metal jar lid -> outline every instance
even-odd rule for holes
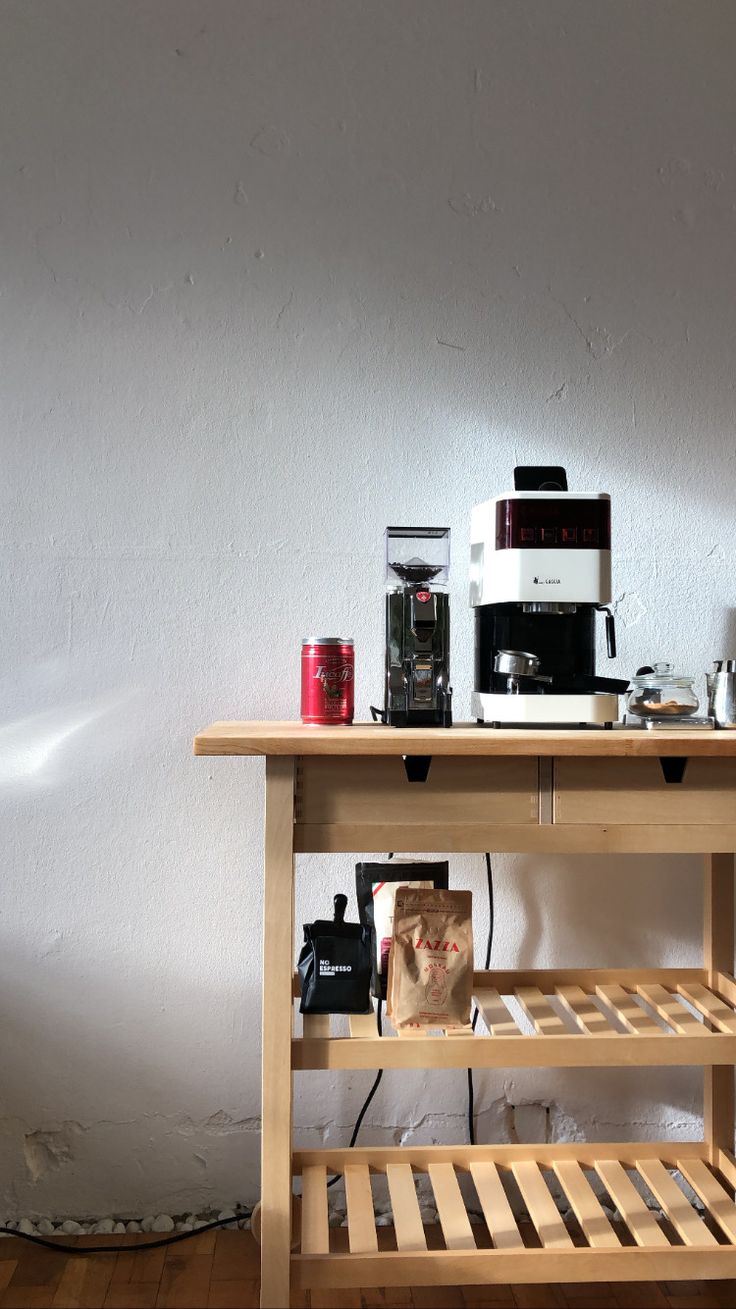
[[[631,678],[631,686],[640,689],[683,688],[690,687],[694,684],[695,678],[691,676],[674,674],[672,663],[662,661],[638,670],[636,675]]]
[[[352,646],[354,643],[352,638],[336,637],[321,637],[308,637],[302,639],[302,646],[317,645],[347,645]]]

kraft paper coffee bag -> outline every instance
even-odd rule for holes
[[[397,891],[395,899],[393,940],[389,960],[387,1012],[395,1028],[411,1025],[442,1027],[469,1024],[473,978],[472,892],[443,889],[428,890],[401,886]]]

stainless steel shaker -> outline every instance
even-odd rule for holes
[[[713,671],[706,676],[708,699],[708,712],[714,719],[717,727],[727,729],[736,729],[736,659],[714,661]]]

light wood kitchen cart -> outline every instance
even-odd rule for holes
[[[495,730],[473,726],[396,730],[379,725],[327,728],[265,722],[213,724],[195,738],[195,754],[266,756],[265,876],[264,896],[261,1304],[272,1309],[288,1307],[290,1287],[341,1287],[736,1277],[736,1159],[734,1155],[734,1065],[736,1061],[736,983],[734,979],[734,852],[736,848],[736,732]],[[372,1015],[351,1019],[349,1035],[335,1035],[329,1017],[305,1019],[300,1035],[295,1030],[294,857],[303,852],[380,852],[699,853],[704,859],[704,947],[702,968],[570,969],[476,972],[474,992],[483,1020],[474,1035],[469,1028],[401,1037],[379,1035]],[[293,1070],[500,1067],[633,1067],[696,1064],[704,1069],[703,1139],[690,1142],[378,1147],[292,1150]],[[326,1182],[335,1171],[345,1175],[349,1252],[331,1250]],[[446,1248],[427,1249],[415,1186],[418,1174],[429,1177]],[[371,1185],[380,1173],[386,1178],[395,1225],[379,1244]],[[537,1233],[533,1240],[516,1224],[503,1182],[513,1177]],[[486,1226],[471,1225],[459,1179],[469,1174]],[[577,1221],[566,1228],[548,1185],[554,1178]],[[599,1182],[623,1220],[612,1225],[601,1204]],[[300,1178],[302,1196],[292,1241],[292,1188]],[[642,1198],[642,1182],[658,1206],[655,1212]]]

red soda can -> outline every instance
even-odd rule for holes
[[[352,724],[354,712],[354,647],[352,639],[333,637],[305,638],[302,642],[301,665],[301,719],[306,724],[315,725]]]

